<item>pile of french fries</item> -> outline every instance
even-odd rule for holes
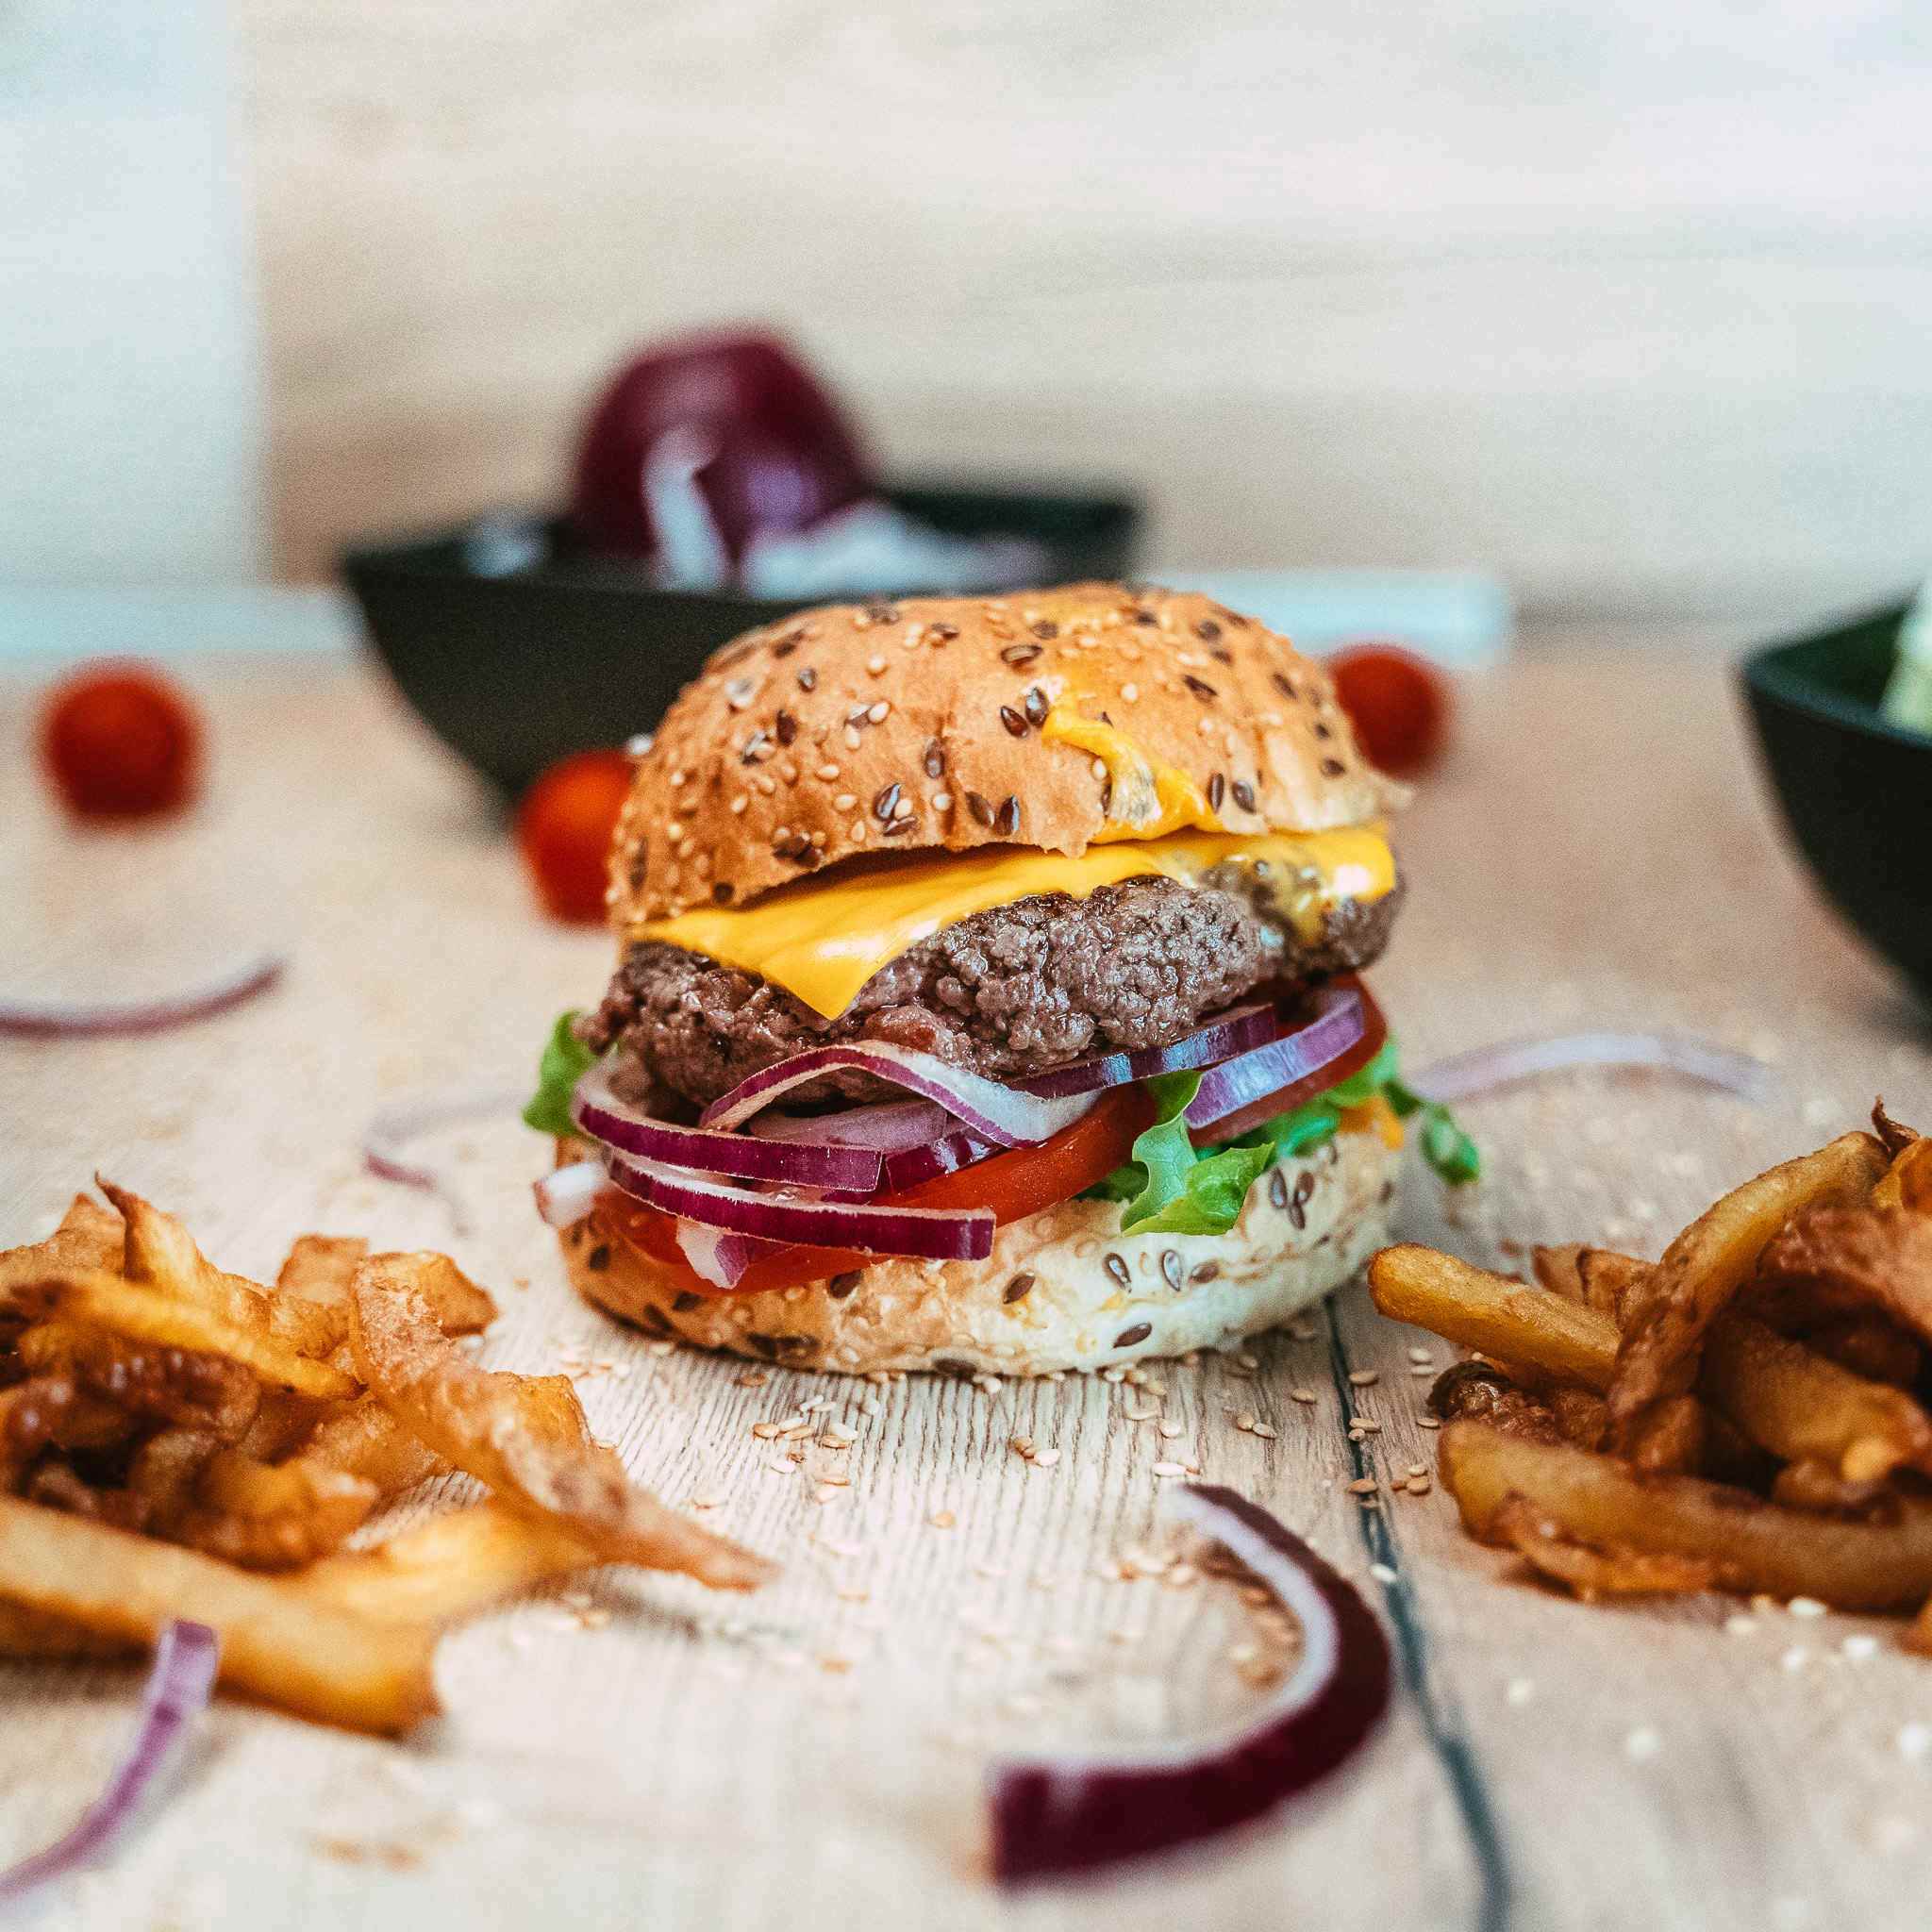
[[[1385,1249],[1370,1265],[1371,1294],[1382,1311],[1476,1352],[1438,1379],[1429,1401],[1441,1420],[1440,1474],[1474,1537],[1518,1552],[1534,1572],[1582,1595],[1719,1590],[1814,1599],[1853,1611],[1918,1611],[1907,1646],[1932,1655],[1932,1143],[1889,1117],[1880,1103],[1870,1133],[1853,1133],[1743,1183],[1682,1231],[1656,1263],[1585,1245],[1536,1249],[1533,1283],[1491,1273],[1419,1245]]]
[[[769,1574],[762,1559],[681,1518],[626,1478],[614,1452],[593,1441],[569,1378],[484,1371],[457,1343],[494,1319],[494,1302],[441,1254],[369,1254],[362,1241],[310,1235],[298,1240],[272,1286],[214,1268],[176,1219],[103,1181],[109,1207],[78,1195],[52,1237],[0,1254],[0,1656],[105,1657],[143,1648],[175,1617],[208,1624],[222,1639],[221,1680],[241,1692],[313,1719],[382,1733],[399,1732],[436,1707],[429,1666],[438,1630],[503,1598],[607,1562],[684,1571],[717,1588],[752,1589]],[[383,1504],[452,1469],[476,1476],[491,1494],[364,1549],[344,1546]]]

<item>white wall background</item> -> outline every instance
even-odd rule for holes
[[[248,577],[263,563],[262,406],[247,235],[237,175],[226,25],[218,0],[0,0],[0,582],[197,581]]]
[[[1541,606],[1807,608],[1890,588],[1932,560],[1932,10],[1920,0],[1452,0],[1405,7],[1271,0],[237,0],[245,160],[258,208],[278,559],[315,574],[349,536],[553,492],[577,409],[610,360],[635,341],[718,317],[769,317],[791,328],[849,389],[896,462],[1145,480],[1161,512],[1152,552],[1173,563],[1492,565]],[[0,0],[0,573],[227,573],[254,554],[252,369],[209,0]]]

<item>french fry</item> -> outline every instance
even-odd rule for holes
[[[1532,1272],[1541,1286],[1567,1300],[1579,1303],[1587,1300],[1579,1261],[1586,1246],[1582,1242],[1534,1246],[1531,1250]]]
[[[1735,1310],[1714,1322],[1706,1342],[1699,1386],[1750,1438],[1785,1461],[1817,1461],[1854,1484],[1878,1480],[1903,1465],[1932,1474],[1932,1417],[1901,1390],[1860,1378],[1809,1348]]]
[[[1921,1338],[1932,1339],[1932,1212],[1826,1203],[1793,1217],[1766,1248],[1758,1294],[1768,1318],[1780,1326],[1820,1323],[1831,1317],[1879,1310]]]
[[[1705,1407],[1693,1394],[1668,1397],[1641,1414],[1632,1431],[1626,1454],[1633,1466],[1644,1474],[1696,1474],[1702,1470],[1707,1429]],[[1607,1403],[1603,1424],[1595,1446],[1600,1446],[1607,1426]]]
[[[351,1339],[357,1369],[376,1395],[435,1453],[485,1482],[509,1507],[561,1521],[603,1558],[685,1571],[713,1587],[753,1589],[772,1573],[766,1561],[676,1515],[649,1492],[628,1481],[613,1451],[593,1441],[569,1378],[522,1376],[478,1369],[441,1333],[416,1282],[413,1257],[393,1256],[367,1260],[355,1277]]]
[[[272,1296],[258,1285],[218,1269],[207,1260],[182,1223],[149,1203],[96,1175],[96,1183],[120,1212],[125,1224],[124,1273],[128,1280],[220,1318],[238,1329],[279,1342],[292,1352],[321,1360],[343,1340],[342,1311],[294,1296]]]
[[[69,1321],[47,1321],[28,1326],[14,1344],[20,1360],[33,1373],[70,1374],[81,1389],[135,1417],[212,1430],[225,1440],[236,1440],[252,1422],[259,1405],[259,1384],[248,1367],[216,1354],[171,1346],[158,1347]]]
[[[92,1325],[131,1341],[212,1353],[243,1364],[270,1387],[320,1399],[343,1399],[358,1391],[356,1379],[342,1371],[303,1356],[276,1337],[240,1325],[205,1306],[173,1297],[103,1271],[74,1271],[11,1285],[14,1303],[29,1312]]]
[[[192,1500],[171,1530],[176,1541],[248,1570],[292,1570],[336,1552],[367,1518],[381,1497],[375,1485],[358,1476],[324,1468],[301,1458],[278,1465],[263,1463],[229,1447],[208,1459],[197,1478]]]
[[[69,1659],[111,1660],[140,1654],[141,1645],[130,1640],[93,1632],[52,1614],[0,1599],[0,1657],[15,1659]]]
[[[202,1471],[223,1445],[220,1439],[208,1430],[176,1427],[161,1429],[142,1444],[130,1460],[125,1488],[138,1503],[137,1523],[149,1535],[168,1536],[190,1508]]]
[[[433,1318],[444,1336],[463,1336],[481,1332],[497,1317],[497,1306],[489,1292],[468,1278],[448,1256],[429,1251],[416,1251],[377,1257],[406,1268],[430,1307]]]
[[[1919,1213],[1932,1212],[1932,1142],[1919,1138],[1904,1147],[1893,1157],[1886,1173],[1872,1191],[1872,1206],[1881,1210],[1898,1210]]]
[[[1515,1548],[1541,1575],[1560,1583],[1585,1602],[1603,1595],[1698,1593],[1713,1589],[1721,1573],[1719,1565],[1700,1557],[1619,1546],[1599,1547],[1576,1541],[1520,1495],[1507,1497],[1491,1521],[1492,1540]]]
[[[337,1471],[371,1482],[384,1497],[398,1495],[449,1467],[442,1457],[422,1441],[402,1420],[373,1396],[363,1396],[320,1424],[300,1452],[299,1459],[319,1469]]]
[[[1757,1176],[1720,1199],[1672,1242],[1629,1312],[1607,1396],[1610,1447],[1624,1452],[1634,1442],[1642,1412],[1667,1395],[1682,1392],[1694,1374],[1696,1356],[1712,1322],[1751,1275],[1766,1248],[1791,1215],[1821,1200],[1865,1195],[1884,1170],[1883,1150],[1871,1135],[1857,1132]]]
[[[430,1520],[371,1549],[326,1557],[302,1573],[296,1585],[309,1598],[373,1620],[448,1624],[541,1584],[599,1566],[602,1560],[581,1541],[553,1522],[535,1520],[486,1502]]]
[[[1554,1408],[1516,1384],[1491,1363],[1472,1358],[1450,1366],[1432,1384],[1427,1400],[1431,1413],[1445,1421],[1463,1419],[1478,1421],[1506,1432],[1549,1442],[1565,1439]]]
[[[1812,1597],[1851,1610],[1914,1608],[1932,1594],[1932,1507],[1894,1498],[1892,1521],[1848,1521],[1785,1508],[1740,1490],[1684,1475],[1642,1476],[1610,1458],[1563,1445],[1525,1441],[1473,1423],[1457,1422],[1441,1430],[1439,1471],[1473,1536],[1492,1541],[1498,1513],[1513,1493],[1579,1541],[1701,1559],[1716,1566],[1716,1580],[1728,1589]]]
[[[1419,1245],[1407,1244],[1382,1249],[1369,1264],[1368,1280],[1373,1300],[1385,1315],[1424,1327],[1482,1354],[1602,1392],[1608,1387],[1618,1350],[1618,1332],[1609,1319],[1586,1307]]]
[[[267,1702],[325,1723],[386,1734],[401,1732],[436,1708],[429,1669],[433,1634],[426,1625],[376,1623],[311,1600],[292,1585],[239,1571],[198,1553],[0,1496],[0,1599],[81,1627],[100,1638],[148,1646],[171,1619],[184,1618],[208,1624],[222,1638],[220,1681]]]
[[[1880,1312],[1840,1316],[1801,1333],[1805,1345],[1856,1374],[1907,1391],[1916,1387],[1924,1370],[1924,1350],[1914,1337]]]
[[[1896,1493],[1883,1478],[1860,1481],[1846,1479],[1829,1463],[1809,1459],[1790,1462],[1778,1468],[1768,1489],[1773,1500],[1787,1507],[1813,1513],[1868,1515]]]

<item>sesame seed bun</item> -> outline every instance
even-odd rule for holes
[[[609,905],[620,932],[707,904],[741,905],[818,868],[864,854],[1016,844],[1077,855],[1106,830],[1116,837],[1158,809],[1141,785],[1118,794],[1092,751],[1041,733],[1050,709],[1115,727],[1145,758],[1192,781],[1227,831],[1321,830],[1363,824],[1399,803],[1399,791],[1365,762],[1324,672],[1263,625],[1197,594],[1091,583],[996,598],[931,598],[816,608],[749,633],[721,649],[674,704],[638,763],[612,854]]]
[[[858,1374],[901,1370],[1008,1376],[1095,1368],[1225,1345],[1281,1324],[1343,1284],[1389,1237],[1388,1215],[1399,1157],[1373,1130],[1346,1131],[1305,1158],[1282,1161],[1253,1186],[1239,1221],[1225,1236],[1122,1235],[1117,1204],[1074,1199],[999,1228],[988,1260],[941,1264],[886,1258],[832,1282],[747,1294],[694,1295],[593,1212],[559,1235],[567,1267],[577,1289],[607,1310],[655,1334],[786,1366]],[[579,1158],[587,1149],[566,1141],[559,1159]]]

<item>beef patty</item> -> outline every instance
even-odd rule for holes
[[[1312,945],[1255,897],[1249,874],[1228,867],[1212,886],[1190,887],[1163,877],[1136,877],[1079,899],[1054,892],[975,913],[908,950],[874,974],[843,1014],[828,1021],[780,986],[659,941],[631,948],[598,1009],[578,1024],[592,1048],[618,1047],[617,1086],[634,1097],[668,1092],[702,1106],[758,1070],[814,1044],[860,1039],[914,1047],[993,1078],[1013,1079],[1108,1051],[1146,1048],[1184,1036],[1207,1017],[1265,982],[1310,982],[1366,965],[1383,951],[1402,891],[1338,907]],[[869,1075],[835,1074],[800,1091],[790,1103],[896,1097]]]

